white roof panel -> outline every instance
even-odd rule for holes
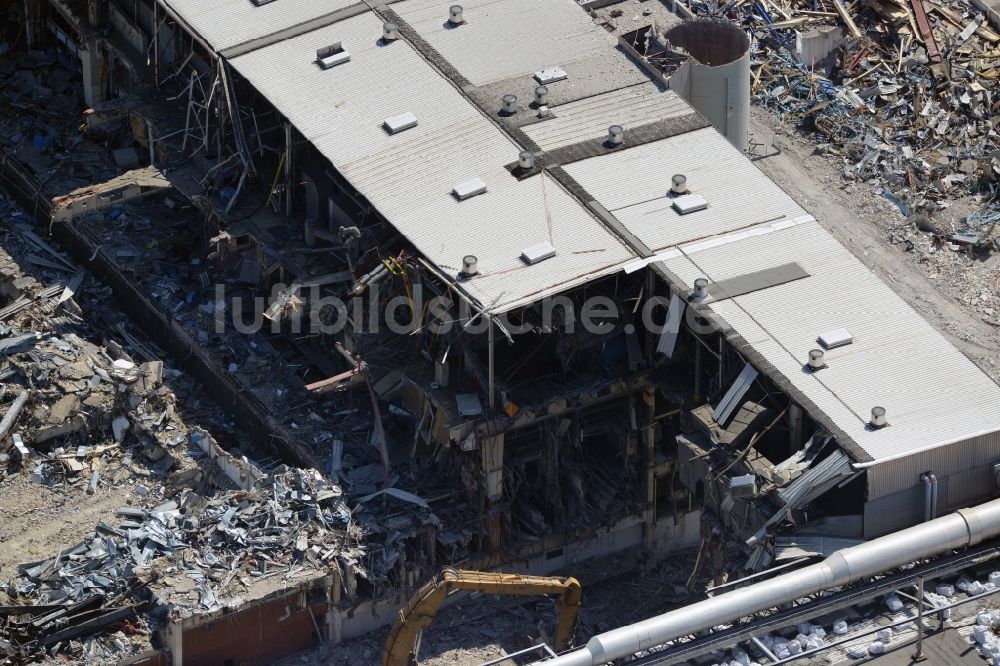
[[[492,82],[520,76],[531,78],[535,72],[554,67],[566,69],[569,63],[608,53],[617,40],[594,24],[590,16],[573,0],[462,0],[465,24],[456,27],[447,24],[449,3],[438,0],[407,0],[390,5],[392,9],[474,85],[479,86]]]
[[[359,0],[276,0],[256,7],[251,0],[160,0],[168,7],[174,11],[217,51],[219,51],[281,31],[359,3]]]
[[[546,151],[581,142],[606,136],[609,125],[616,124],[624,126],[627,138],[629,129],[670,118],[688,115],[695,111],[673,91],[662,91],[652,82],[627,87],[551,108],[555,117],[522,128],[526,135]]]
[[[647,144],[569,164],[563,168],[571,176],[645,244],[655,251],[699,238],[703,238],[770,221],[795,218],[806,214],[802,208],[713,128],[709,127]],[[685,174],[691,192],[702,196],[708,203],[707,209],[682,216],[672,209],[672,198],[666,197],[674,174]]]
[[[475,299],[499,312],[526,304],[615,270],[634,255],[552,179],[536,176],[519,181],[503,166],[516,160],[520,149],[403,40],[380,45],[381,21],[366,13],[233,59],[231,64],[287,117],[375,207],[432,262],[452,276],[460,272],[463,255],[477,255],[480,274],[462,284]],[[353,55],[350,62],[324,72],[313,62],[316,49],[338,40]],[[528,267],[520,258],[523,248],[549,240],[558,251],[554,257]],[[459,202],[451,193],[456,184],[475,178],[483,180],[488,192]],[[394,135],[384,128],[385,118],[408,111],[420,119],[416,126]],[[385,72],[405,72],[405,76],[384,76]]]
[[[706,305],[746,341],[874,460],[897,458],[1000,428],[1000,388],[814,220],[756,236],[740,235],[739,241],[684,249],[686,255],[666,259],[664,265],[690,287],[699,276],[719,281],[792,262],[800,264],[811,276]],[[818,334],[844,327],[855,337],[852,344],[827,350],[824,359],[828,367],[812,374],[802,370],[810,349],[816,348]],[[886,407],[889,427],[872,431],[866,427],[874,406]]]

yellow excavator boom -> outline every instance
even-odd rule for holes
[[[553,647],[558,651],[566,648],[579,613],[582,593],[581,586],[575,578],[527,576],[516,574],[462,570],[446,567],[441,574],[420,588],[400,611],[399,616],[388,637],[384,651],[383,666],[412,666],[416,663],[420,634],[433,620],[441,604],[452,591],[461,590],[474,591],[486,594],[518,596],[559,595],[559,609]]]

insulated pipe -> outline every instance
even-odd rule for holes
[[[926,522],[932,519],[932,508],[933,502],[932,495],[933,491],[931,478],[929,473],[923,473],[920,478],[924,485],[924,521]]]
[[[937,517],[938,497],[938,480],[936,476],[933,472],[928,472],[928,475],[931,482],[931,499],[930,518],[933,519]]]
[[[971,547],[1000,534],[1000,499],[998,499],[902,530],[859,545],[837,551],[821,562],[796,571],[687,606],[643,621],[594,636],[584,647],[544,662],[545,666],[596,666],[686,636],[831,588],[841,587],[906,564],[957,549]]]

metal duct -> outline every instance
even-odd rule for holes
[[[1000,535],[1000,498],[976,507],[964,509],[940,518],[834,553],[824,561],[793,572],[690,605],[643,621],[594,636],[584,647],[544,662],[546,666],[595,666],[639,652],[678,638],[696,633],[827,589],[844,586],[906,564],[957,549],[974,546],[987,539]]]

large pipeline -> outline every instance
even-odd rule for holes
[[[681,637],[693,634],[822,591],[851,584],[897,567],[954,550],[973,546],[1000,534],[1000,498],[975,507],[967,508],[928,522],[833,553],[822,562],[633,624],[594,636],[584,647],[544,662],[545,666],[595,666],[639,652]]]

